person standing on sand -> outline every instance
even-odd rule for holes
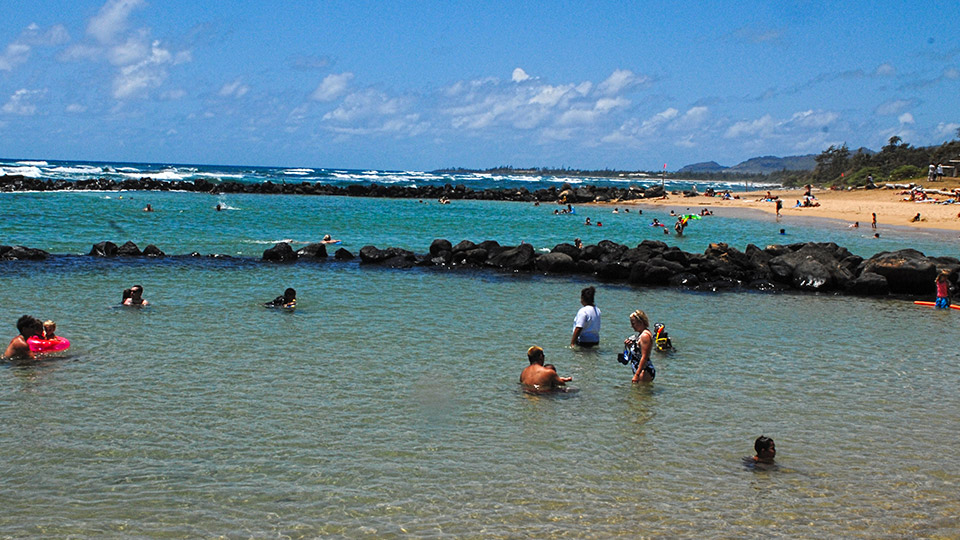
[[[549,391],[565,385],[568,382],[572,381],[572,377],[560,377],[557,372],[555,367],[551,365],[544,365],[544,353],[542,348],[537,346],[533,346],[528,349],[527,353],[530,365],[523,370],[520,377],[520,383],[527,387],[536,391]]]
[[[33,359],[34,355],[27,342],[30,337],[43,335],[43,325],[40,320],[28,315],[24,315],[17,321],[17,327],[19,334],[10,341],[3,355],[4,359]]]
[[[781,218],[781,212],[783,205],[783,204],[782,200],[778,198],[776,201],[776,215],[777,219]]]
[[[601,312],[595,305],[595,287],[589,286],[581,290],[580,300],[582,305],[576,316],[570,344],[571,347],[578,346],[587,348],[599,345],[601,321]]]

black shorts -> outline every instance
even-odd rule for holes
[[[599,342],[585,342],[577,341],[577,345],[580,347],[586,348],[590,348],[595,347],[599,345]]]

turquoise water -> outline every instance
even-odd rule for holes
[[[0,535],[62,537],[482,536],[953,537],[960,535],[960,459],[953,450],[960,432],[959,362],[953,339],[960,313],[914,307],[910,302],[815,295],[739,293],[707,294],[596,283],[586,279],[420,269],[398,271],[336,262],[271,266],[244,259],[100,260],[63,256],[47,262],[0,262],[0,317],[11,336],[22,312],[53,319],[74,345],[66,355],[29,365],[0,364],[0,450],[5,458]],[[214,252],[256,256],[275,239],[310,241],[330,232],[354,252],[367,243],[425,251],[433,237],[528,241],[541,248],[579,235],[588,244],[607,237],[624,242],[656,237],[644,223],[660,213],[602,215],[603,229],[583,227],[584,209],[575,217],[554,217],[551,207],[473,201],[444,206],[406,201],[313,197],[227,196],[222,201],[237,210],[214,213],[217,197],[193,194],[0,194],[2,244],[21,243],[59,253],[84,253],[97,240],[153,242],[169,253]],[[614,359],[630,330],[626,315],[639,307],[666,324],[678,352],[655,358],[658,376],[650,386],[631,385],[629,371]],[[912,246],[934,255],[956,255],[956,247],[941,237],[867,239],[838,225],[787,223],[790,241],[836,241],[861,254]],[[780,241],[772,221],[718,216],[695,222],[686,237],[667,242],[695,252],[720,239],[739,247]],[[527,346],[542,345],[548,360],[573,379],[570,392],[544,396],[525,395],[517,385]],[[604,323],[599,351],[566,349],[581,286],[595,284]],[[760,433],[778,442],[777,471],[748,471],[740,463]],[[143,309],[117,308],[121,289],[141,282],[152,305]],[[301,299],[295,312],[273,311],[258,305],[295,286]],[[151,215],[139,209],[148,201],[158,210]]]

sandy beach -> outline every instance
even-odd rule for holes
[[[913,202],[903,199],[908,198],[903,189],[882,188],[876,189],[831,190],[814,188],[812,192],[820,206],[808,207],[795,207],[798,200],[802,201],[805,189],[801,188],[770,190],[770,194],[783,200],[782,216],[790,218],[805,217],[842,220],[851,224],[858,221],[860,226],[870,228],[873,212],[877,214],[878,226],[898,226],[934,230],[960,231],[960,204],[938,204],[952,198],[945,195],[932,195],[928,202]],[[776,213],[775,203],[766,201],[767,190],[735,193],[738,199],[724,200],[719,197],[669,195],[666,199],[644,200],[643,205],[675,207],[741,208],[758,210],[772,214]],[[960,186],[960,178],[947,178],[938,182],[920,184],[923,188],[948,192]],[[917,223],[910,220],[920,212],[921,219]],[[610,205],[625,204],[621,203],[604,203]]]

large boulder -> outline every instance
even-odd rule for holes
[[[847,284],[846,291],[851,294],[865,296],[886,296],[889,292],[889,285],[886,278],[882,275],[871,272],[863,272],[858,276]]]
[[[901,294],[932,295],[935,291],[934,281],[937,274],[937,268],[934,262],[918,251],[911,249],[899,250],[901,251],[880,253],[861,263],[860,268],[861,274],[867,272],[878,274],[886,278],[891,292]]]
[[[105,241],[93,245],[88,255],[96,257],[113,257],[117,255],[118,248],[113,242]]]
[[[41,260],[45,259],[50,255],[45,251],[37,248],[33,248],[22,246],[14,246],[3,253],[2,258],[8,260]]]
[[[495,267],[516,270],[525,270],[533,268],[536,255],[532,245],[524,243],[518,246],[502,249],[499,253],[493,254],[487,259],[487,264]]]
[[[538,270],[548,273],[569,273],[575,271],[576,267],[576,262],[571,256],[565,253],[555,251],[553,252],[544,254],[537,257],[535,263]]]
[[[165,253],[156,246],[152,244],[148,244],[142,251],[142,255],[148,257],[164,257]]]
[[[136,244],[131,241],[127,241],[122,245],[117,248],[117,256],[141,256],[142,252]]]
[[[334,258],[339,261],[351,260],[356,257],[348,250],[344,248],[339,248],[334,254]]]
[[[551,252],[552,253],[562,253],[568,255],[573,261],[577,261],[580,257],[581,252],[580,248],[568,243],[563,243],[555,246]]]
[[[841,261],[852,255],[844,248],[839,248],[834,244],[807,243],[795,251],[790,251],[781,255],[773,257],[769,262],[769,268],[773,278],[781,282],[790,284],[796,288],[815,291],[832,290],[845,287],[847,283],[853,279],[854,275],[845,267],[841,265]]]
[[[453,247],[450,241],[445,239],[435,239],[431,244],[429,250],[431,257],[436,257],[441,256],[444,252],[448,253],[453,251]]]
[[[296,251],[296,253],[299,258],[309,259],[314,258],[324,258],[328,257],[325,244],[319,243],[311,243]]]
[[[297,256],[288,242],[280,242],[274,246],[265,250],[262,256],[262,260],[274,262],[291,262],[297,260]]]

